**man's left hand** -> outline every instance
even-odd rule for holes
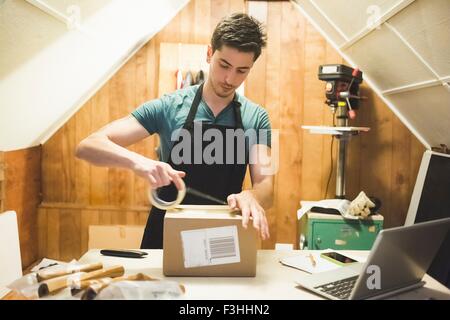
[[[270,237],[267,219],[266,220],[265,210],[261,207],[251,191],[245,190],[238,194],[232,194],[228,196],[227,201],[229,206],[233,209],[240,209],[242,214],[242,224],[244,228],[247,228],[250,217],[252,217],[253,223],[253,227],[258,230],[261,236],[262,240],[266,240]]]

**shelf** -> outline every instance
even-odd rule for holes
[[[319,134],[340,135],[355,135],[361,132],[367,132],[371,129],[367,127],[346,127],[324,126],[309,126],[305,125],[301,127],[303,128],[302,129],[308,130],[313,134]]]

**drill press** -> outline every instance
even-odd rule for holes
[[[337,138],[338,142],[337,172],[336,181],[336,199],[345,199],[345,166],[347,149],[347,145],[351,136],[355,135],[362,131],[368,131],[370,128],[362,127],[352,127],[348,125],[349,119],[356,119],[356,112],[359,108],[359,100],[362,99],[359,92],[359,85],[363,82],[362,72],[357,68],[354,69],[345,65],[339,64],[329,64],[319,66],[318,79],[326,82],[326,102],[333,114],[333,127],[313,126],[303,126],[304,129],[309,129],[312,133],[331,134]]]

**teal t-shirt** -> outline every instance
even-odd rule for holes
[[[151,135],[155,133],[159,134],[160,140],[159,157],[161,161],[168,162],[169,154],[174,142],[171,138],[173,133],[184,125],[197,90],[199,85],[196,85],[178,90],[172,93],[163,95],[161,98],[146,102],[131,113],[138,121]],[[250,128],[256,131],[256,141],[252,144],[264,144],[271,147],[271,126],[267,111],[260,106],[252,102],[243,96],[236,93],[237,99],[241,104],[240,108],[243,126],[246,133]],[[194,122],[201,121],[204,123],[228,126],[235,126],[235,119],[232,105],[228,106],[215,117],[212,111],[202,99],[195,117]]]

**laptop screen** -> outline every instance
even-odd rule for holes
[[[411,225],[417,223],[444,218],[450,217],[450,155],[442,154],[430,151],[426,151],[423,156],[411,201],[406,220],[405,225]],[[448,288],[450,288],[450,232],[440,248],[427,273]]]

